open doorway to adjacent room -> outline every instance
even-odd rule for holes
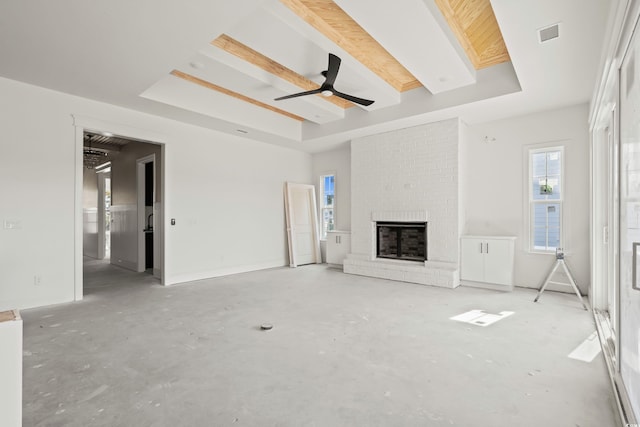
[[[83,239],[83,283],[84,293],[93,289],[115,285],[125,285],[146,276],[149,282],[160,282],[162,273],[163,261],[161,246],[163,229],[161,220],[162,204],[160,187],[162,170],[161,165],[162,145],[115,135],[104,132],[93,132],[85,130],[83,134]]]

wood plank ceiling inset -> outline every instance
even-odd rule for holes
[[[295,72],[227,35],[223,34],[211,42],[211,44],[272,74],[306,91],[317,89],[320,85]],[[319,94],[320,97],[344,109],[353,107],[355,105],[349,101],[333,96],[326,97]]]
[[[398,91],[402,92],[422,86],[420,82],[392,56],[370,35],[336,4],[331,0],[279,0],[283,4],[295,13],[302,19],[347,52]]]
[[[230,90],[192,75],[174,69],[170,74],[174,76],[196,84],[211,90],[213,90],[238,99],[252,104],[259,107],[267,109],[274,112],[301,122],[305,120],[305,119],[301,117],[251,98],[236,92]]]
[[[16,320],[16,317],[14,312],[10,310],[11,311],[6,311],[0,312],[0,322],[11,321]]]
[[[477,70],[505,62],[510,60],[508,52],[494,13],[489,0],[434,0],[443,14],[449,25],[467,54],[475,69]]]

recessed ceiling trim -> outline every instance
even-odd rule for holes
[[[314,90],[321,86],[314,82],[258,52],[240,42],[225,34],[223,34],[211,42],[212,45],[221,49],[262,69],[304,90]],[[334,96],[329,97],[320,97],[344,109],[354,107],[353,103]]]
[[[252,104],[259,107],[269,110],[282,115],[301,122],[305,120],[304,118],[285,111],[238,93],[191,75],[174,69],[170,74],[174,76],[196,84],[211,90],[216,91]]]
[[[279,0],[282,3],[302,19],[333,42],[338,45],[354,58],[367,67],[396,90],[402,92],[422,86],[422,84],[353,19],[331,0]]]
[[[494,65],[509,61],[510,58],[494,13],[491,5],[490,0],[459,1],[455,0],[434,0],[461,45],[467,54],[475,69],[479,70]]]

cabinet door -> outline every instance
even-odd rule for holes
[[[484,256],[483,249],[484,243],[481,239],[467,238],[463,238],[461,241],[461,279],[464,280],[484,282]]]
[[[327,233],[326,246],[326,262],[329,264],[337,264],[339,261],[339,257],[338,236],[334,233]]]
[[[339,264],[343,264],[344,260],[347,256],[349,254],[351,245],[350,244],[350,234],[348,233],[344,233],[340,235],[340,236],[338,248],[339,248],[338,257],[339,255]]]
[[[509,240],[486,240],[484,258],[485,262],[484,267],[484,281],[488,283],[507,285],[511,285],[513,273],[513,241]]]
[[[342,266],[343,262],[350,250],[350,235],[347,233],[331,232],[327,233],[326,248],[326,262],[329,264],[338,264]]]

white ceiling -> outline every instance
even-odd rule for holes
[[[432,0],[396,0],[392,2],[373,2],[366,0],[334,0],[426,87],[400,93],[276,0],[192,0],[183,3],[170,0],[115,0],[96,2],[81,0],[3,0],[0,4],[0,76],[266,142],[314,152],[330,149],[355,137],[457,116],[471,124],[589,101],[595,82],[611,0],[491,0],[492,5],[513,62],[474,71]],[[275,101],[276,97],[303,91],[290,83],[209,44],[224,33],[315,82],[323,83],[321,72],[327,68],[328,52],[342,57],[342,65],[335,84],[337,90],[376,101],[369,107],[358,106],[344,110],[317,96]],[[303,123],[168,74],[175,69],[305,118]],[[560,22],[560,38],[540,45],[536,30]]]

